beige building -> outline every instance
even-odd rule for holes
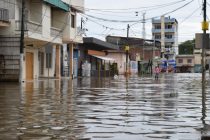
[[[69,44],[68,46],[72,49],[75,43],[81,42],[81,37],[77,36],[76,20],[77,16],[77,12],[83,12],[84,0],[25,0],[25,20],[24,55],[22,78],[23,81],[36,79],[42,77],[53,77],[60,78],[60,51],[63,43]],[[21,15],[22,15],[21,8],[22,7],[21,0],[10,0],[10,2],[6,1],[0,1],[0,8],[5,10],[7,12],[1,12],[6,19],[0,19],[0,41],[1,39],[0,47],[1,63],[5,63],[1,66],[0,75],[0,80],[18,80],[20,72],[20,65],[19,61],[20,57],[20,53],[19,49]],[[71,56],[73,53],[71,50]]]
[[[190,72],[190,73],[194,72],[195,56],[193,55],[177,55],[176,58],[176,72]]]

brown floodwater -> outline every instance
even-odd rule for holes
[[[210,135],[209,99],[210,83],[207,77],[206,91],[207,95],[202,98],[201,85],[201,74],[194,74],[167,74],[161,75],[160,79],[155,81],[153,77],[146,76],[144,77],[132,76],[127,79],[121,76],[116,79],[112,78],[81,78],[70,80],[67,77],[60,80],[50,79],[37,80],[32,82],[26,82],[20,85],[17,83],[0,83],[0,139],[3,140],[57,140],[154,140],[160,140],[164,139],[177,140],[200,140],[202,135]]]

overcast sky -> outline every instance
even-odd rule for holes
[[[83,15],[83,19],[85,19],[85,23],[84,25],[88,30],[86,33],[88,37],[92,36],[104,40],[105,36],[109,35],[113,35],[126,36],[127,32],[126,29],[128,24],[132,25],[130,31],[130,36],[137,37],[142,37],[142,22],[129,22],[125,23],[121,22],[117,22],[103,21],[106,20],[129,21],[133,21],[142,20],[143,16],[142,15],[143,12],[146,12],[146,28],[146,39],[152,39],[151,32],[152,25],[151,22],[151,17],[158,17],[166,13],[173,12],[166,15],[177,19],[179,23],[179,43],[189,39],[193,39],[196,32],[202,32],[201,28],[202,14],[202,0],[85,0],[85,15]],[[174,12],[173,11],[185,5],[186,6]],[[207,9],[210,9],[209,3],[207,5]],[[187,5],[190,1],[191,3]],[[138,15],[135,13],[138,12]]]

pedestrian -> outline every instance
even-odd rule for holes
[[[161,71],[159,67],[160,66],[156,66],[154,70],[155,76],[155,80],[158,80],[159,76],[159,74]]]

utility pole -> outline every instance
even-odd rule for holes
[[[203,43],[202,50],[202,94],[205,94],[205,80],[206,82],[205,75],[205,59],[206,61],[205,56],[205,51],[206,37],[206,30],[208,30],[208,22],[206,22],[206,0],[204,0],[203,7],[203,17],[204,21],[202,23],[203,36],[202,41],[203,42],[202,45]]]
[[[19,82],[22,82],[23,78],[23,65],[24,51],[24,36],[25,26],[24,28],[25,20],[25,0],[22,0],[22,4],[21,15],[21,29],[20,44],[20,60],[19,75]]]
[[[129,33],[130,25],[128,23],[127,28],[127,40],[129,37]]]
[[[83,28],[83,18],[81,16],[81,31]]]
[[[205,48],[207,39],[206,36],[206,30],[208,30],[208,22],[206,22],[206,0],[204,0],[203,7],[203,20],[202,24],[203,36],[202,40],[203,42],[202,53],[202,57],[201,61],[202,65],[202,93],[205,94],[205,84],[206,80],[205,76],[206,72],[205,68],[206,70],[205,65]]]
[[[205,71],[206,73],[205,66],[205,60],[206,62],[205,54],[206,56],[205,52],[205,48],[207,43],[206,44],[207,40],[206,40],[207,38],[209,42],[209,38],[206,37],[206,30],[208,30],[208,22],[206,22],[206,0],[204,0],[203,7],[203,19],[204,19],[202,23],[203,36],[202,41],[202,46],[203,44],[202,49],[202,117],[201,119],[204,125],[205,125],[206,109],[206,95],[205,86],[206,88],[205,84],[206,86]]]
[[[129,40],[129,33],[130,25],[128,23],[127,28],[127,46],[125,46],[126,56],[126,77],[128,74],[128,57],[129,45],[128,47],[129,43],[128,44]]]
[[[142,29],[142,38],[145,39],[146,38],[146,34],[145,23],[146,23],[145,18],[145,13],[146,15],[145,11],[143,14],[143,18],[142,23],[143,24]]]
[[[143,61],[144,59],[144,53],[145,41],[146,35],[145,22],[146,24],[145,17],[145,13],[146,15],[145,11],[143,14],[143,18],[142,23],[143,24],[142,28],[142,32],[143,44]]]

